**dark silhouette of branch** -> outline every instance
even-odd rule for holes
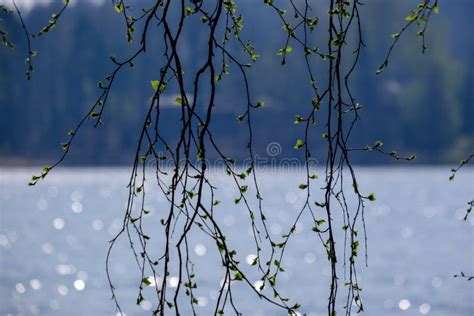
[[[328,316],[336,316],[338,295],[341,291],[341,278],[345,289],[344,315],[351,315],[353,306],[358,313],[364,310],[357,273],[361,241],[365,242],[364,261],[368,262],[365,216],[365,204],[375,200],[375,193],[365,193],[359,186],[351,155],[353,151],[373,151],[398,160],[414,160],[414,155],[406,157],[383,150],[381,140],[364,148],[351,148],[351,135],[361,116],[362,109],[351,89],[351,79],[356,69],[364,46],[360,1],[329,0],[327,26],[319,25],[320,18],[314,15],[309,0],[299,1],[289,0],[284,4],[271,0],[263,1],[282,23],[286,38],[281,49],[276,52],[281,58],[281,64],[290,67],[289,54],[298,54],[304,59],[311,92],[306,113],[295,115],[295,123],[304,125],[304,133],[295,143],[294,149],[304,152],[305,179],[297,187],[305,192],[305,203],[291,222],[287,232],[279,237],[271,237],[254,159],[254,137],[253,128],[255,111],[264,111],[264,100],[254,100],[247,72],[258,59],[254,45],[242,37],[243,19],[234,0],[218,0],[208,3],[201,0],[184,1],[156,0],[137,17],[133,17],[132,2],[113,0],[113,9],[124,18],[127,43],[133,44],[136,30],[140,39],[133,52],[126,58],[109,57],[114,67],[111,73],[98,83],[99,96],[62,144],[64,152],[54,164],[44,167],[41,173],[33,176],[29,184],[34,185],[44,178],[66,158],[76,137],[86,123],[91,122],[96,127],[103,126],[110,94],[117,78],[147,53],[148,40],[160,41],[164,44],[156,63],[160,69],[150,88],[153,93],[140,125],[128,186],[128,199],[120,231],[111,239],[106,258],[106,272],[113,300],[118,312],[123,313],[109,268],[114,248],[120,237],[126,239],[138,268],[137,305],[145,300],[144,287],[153,286],[157,304],[152,314],[163,315],[169,310],[177,315],[183,314],[182,296],[187,296],[192,313],[196,314],[194,306],[198,302],[194,292],[198,285],[188,243],[193,231],[201,232],[215,243],[215,250],[221,261],[223,279],[214,308],[214,315],[230,312],[240,314],[239,301],[233,294],[232,283],[241,282],[259,298],[280,308],[293,316],[301,306],[298,302],[281,294],[278,281],[285,264],[285,252],[290,245],[297,226],[305,214],[310,216],[316,241],[325,249],[331,270],[327,308]],[[261,286],[256,288],[240,265],[239,256],[214,215],[220,203],[216,196],[216,188],[209,176],[210,162],[208,158],[209,151],[216,151],[238,192],[234,202],[244,208],[248,214],[256,257],[252,264],[260,275]],[[233,69],[237,72],[245,92],[243,110],[236,120],[247,127],[249,166],[241,169],[216,141],[212,128],[220,83]],[[206,29],[206,58],[194,72],[184,68],[179,47],[188,19],[198,18]],[[161,213],[162,234],[159,238],[151,237],[143,225],[149,212],[144,205],[151,184],[168,200],[168,208]],[[180,92],[174,101],[181,111],[176,143],[172,144],[161,131],[164,90],[173,88]],[[424,36],[432,12],[437,12],[437,0],[421,2],[407,19],[407,24],[395,38],[378,73],[386,68],[391,54],[402,33],[413,24],[422,25],[421,36],[425,51]],[[312,181],[318,178],[312,167],[313,158],[311,140],[321,136],[325,139],[326,152],[323,188],[316,188]],[[37,35],[48,33],[56,24],[70,2],[66,0],[62,8]],[[335,225],[336,216],[342,217],[344,241],[342,248],[335,245],[340,231]],[[327,32],[327,40],[321,48],[313,44],[315,32]],[[169,286],[170,275],[176,268],[178,275],[174,289]],[[31,54],[29,34],[18,9],[15,5],[28,41],[28,48]],[[316,71],[315,60],[325,65],[325,75]],[[244,58],[228,46],[232,40],[243,53]],[[159,255],[150,251],[155,240],[159,243]],[[338,260],[343,262],[343,272],[338,271]],[[323,198],[317,200],[313,197],[321,190]],[[151,173],[148,167],[151,161],[155,162]],[[356,202],[353,207],[347,201],[354,198]],[[270,287],[272,296],[262,291]],[[251,188],[255,191],[255,196],[248,195]],[[347,184],[352,185],[352,190],[346,190]],[[171,165],[161,164],[167,160]]]

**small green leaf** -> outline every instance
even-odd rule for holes
[[[366,198],[370,201],[375,201],[376,199],[375,193],[372,193]]]
[[[159,80],[154,80],[150,82],[152,87],[155,91],[157,91],[159,87],[160,87],[159,91],[160,95],[165,89],[167,84],[167,82],[161,82]],[[161,86],[160,86],[160,82],[161,84]]]
[[[183,101],[181,97],[176,97],[173,102],[174,103],[178,105],[182,105],[181,106],[183,105]]]
[[[309,185],[303,183],[299,185],[298,188],[303,190],[307,188],[308,186]]]
[[[144,299],[142,295],[140,294],[137,299],[136,302],[137,306],[138,305],[142,302],[144,301]]]
[[[295,115],[295,119],[294,124],[300,124],[302,121],[302,117],[299,115]]]
[[[297,303],[291,308],[293,309],[297,309],[301,307],[301,305]]]
[[[315,220],[315,222],[317,225],[321,225],[325,223],[325,220],[323,219],[318,219],[320,220]]]
[[[143,277],[142,282],[145,286],[150,286],[152,284],[150,280],[148,278],[144,278]]]
[[[388,64],[388,60],[385,60],[383,64],[380,65],[376,72],[377,75],[381,73],[387,68]]]
[[[303,147],[304,144],[302,140],[301,139],[297,139],[296,143],[294,147],[295,149],[299,149]]]
[[[242,281],[244,279],[243,275],[239,272],[236,272],[234,276],[234,280],[238,281]]]
[[[120,14],[123,10],[123,6],[122,4],[118,4],[114,6],[115,11]]]

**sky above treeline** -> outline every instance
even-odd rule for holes
[[[51,5],[53,2],[57,2],[61,0],[14,0],[18,7],[20,9],[27,14],[35,7],[43,7]],[[100,6],[106,3],[108,0],[70,0],[71,7],[78,5],[87,4],[91,4],[96,6]],[[14,8],[12,0],[0,0],[0,5],[4,5],[11,9]]]

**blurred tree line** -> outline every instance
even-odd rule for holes
[[[462,158],[474,149],[474,59],[474,44],[470,35],[474,25],[468,12],[474,10],[474,2],[467,0],[443,2],[440,15],[433,18],[427,36],[428,51],[421,55],[421,45],[413,29],[396,49],[387,71],[380,75],[374,75],[391,42],[390,34],[397,32],[403,24],[404,18],[417,1],[366,1],[363,13],[366,23],[364,29],[366,47],[353,79],[357,101],[363,106],[362,119],[354,133],[352,142],[361,147],[382,139],[387,149],[395,149],[402,154],[416,153],[418,163],[449,163]],[[35,70],[31,81],[24,80],[26,43],[18,20],[13,15],[2,22],[16,45],[16,50],[0,47],[0,164],[26,164],[47,162],[59,156],[66,134],[88,110],[98,96],[97,81],[103,79],[113,67],[108,56],[126,57],[132,50],[126,43],[125,30],[119,28],[121,18],[110,5],[98,6],[82,3],[67,11],[57,27],[46,36],[33,41],[33,49],[39,53],[33,60]],[[246,35],[253,43],[260,58],[251,72],[250,85],[256,99],[265,101],[264,113],[255,115],[255,144],[259,155],[264,156],[268,142],[279,141],[284,149],[280,157],[298,157],[301,153],[293,150],[294,141],[304,132],[293,123],[295,114],[306,113],[309,91],[301,83],[306,77],[303,59],[294,55],[302,53],[296,50],[286,58],[291,67],[280,66],[281,58],[275,53],[284,46],[285,34],[280,29],[280,22],[261,2],[239,1],[238,8],[243,15]],[[73,164],[118,164],[129,163],[134,151],[143,113],[153,92],[149,82],[158,77],[161,57],[156,47],[149,47],[146,55],[134,67],[121,74],[111,96],[105,118],[105,126],[98,129],[91,127],[82,131],[67,161]],[[243,91],[236,74],[223,78],[216,104],[216,118],[211,129],[226,152],[236,158],[245,158],[247,140],[244,126],[240,126],[236,118],[245,108]],[[195,69],[203,56],[206,39],[198,20],[184,32],[180,48],[185,56],[184,69]],[[168,118],[161,127],[162,134],[172,142],[179,125],[179,106],[173,104],[173,87],[167,90],[169,101],[163,111]],[[57,7],[36,7],[25,17],[28,28],[39,31]],[[391,162],[374,155],[360,155],[356,163],[372,163]],[[324,157],[322,142],[314,139],[315,152]],[[325,21],[321,21],[320,28],[326,28]],[[392,12],[386,16],[380,12]],[[317,11],[325,8],[312,7]]]

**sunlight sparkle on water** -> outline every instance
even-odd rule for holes
[[[58,293],[63,296],[66,296],[67,295],[69,291],[68,288],[64,285],[59,285],[57,288]]]
[[[76,290],[80,291],[84,290],[85,286],[85,282],[81,280],[76,280],[74,283],[74,288],[75,286]]]
[[[199,243],[195,246],[194,250],[195,252],[198,256],[204,256],[206,253],[206,248],[203,244]]]
[[[152,309],[152,303],[150,301],[146,300],[142,302],[141,301],[140,307],[141,305],[142,310],[148,311]]]
[[[60,218],[55,218],[53,221],[53,227],[58,230],[62,230],[64,228],[65,224],[64,220]]]
[[[73,265],[63,264],[60,264],[56,265],[56,272],[60,275],[70,275],[74,273],[75,273],[76,269]]]
[[[96,219],[92,222],[92,226],[95,231],[99,231],[103,229],[104,225],[102,221],[103,220],[97,219]]]
[[[410,301],[406,299],[401,299],[399,303],[399,307],[401,310],[405,310],[409,309],[411,305]]]
[[[71,206],[71,210],[75,213],[78,214],[76,213],[81,213],[83,210],[83,205],[78,201],[74,201]]]
[[[205,297],[202,296],[197,298],[198,302],[198,306],[203,307],[207,306],[208,304],[208,299]]]
[[[259,280],[255,281],[253,285],[256,290],[260,292],[261,290],[262,292],[264,283],[262,280]]]
[[[21,294],[22,294],[26,292],[26,290],[25,286],[21,283],[17,283],[15,286],[16,291]]]
[[[40,281],[36,279],[32,279],[31,281],[30,279],[30,284],[31,288],[35,290],[39,290],[41,287],[42,286]]]
[[[176,288],[178,286],[179,282],[179,278],[177,277],[172,277],[169,279],[169,283],[171,287]]]
[[[426,303],[419,305],[419,309],[420,313],[424,314],[428,314],[430,312],[431,306],[428,304]]]
[[[249,265],[252,265],[257,257],[255,254],[251,254],[247,255],[246,259],[246,263]]]
[[[7,248],[9,248],[10,244],[8,239],[7,236],[3,235],[0,235],[0,246]]]

